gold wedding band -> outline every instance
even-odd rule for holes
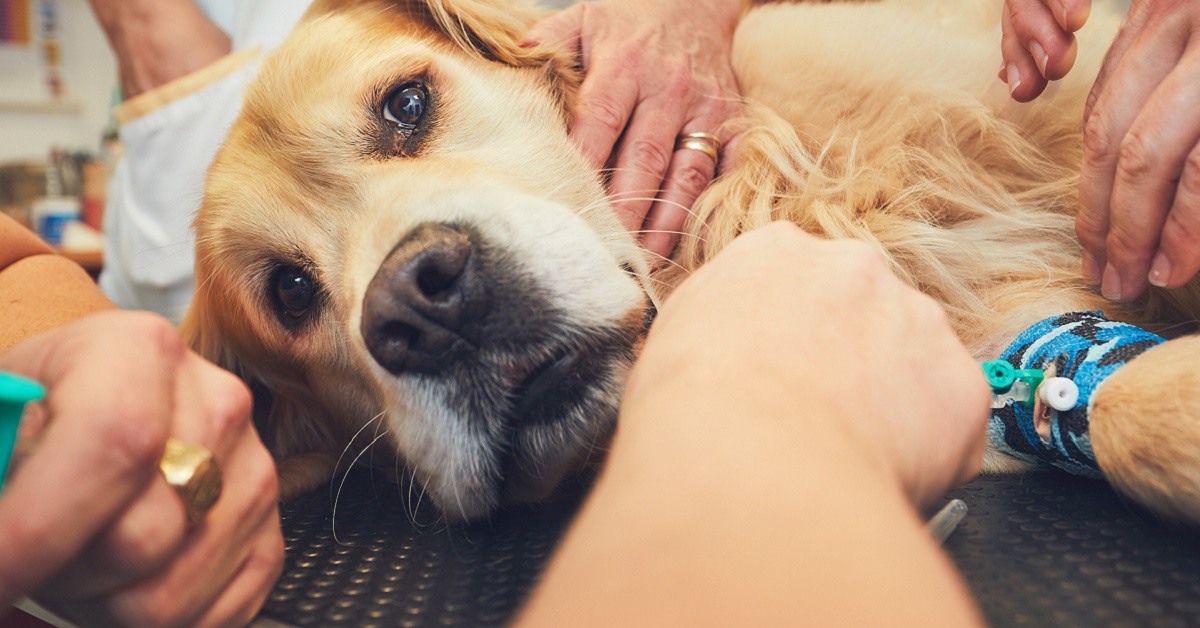
[[[714,161],[714,165],[719,163],[719,154],[721,143],[717,137],[709,133],[697,132],[682,135],[678,137],[675,147],[676,151],[683,149],[696,150],[701,152],[709,156]]]
[[[160,469],[167,482],[181,498],[189,524],[193,524],[203,518],[219,498],[222,488],[221,475],[211,451],[203,447],[168,438],[165,450],[160,462]]]
[[[719,152],[722,145],[721,140],[716,136],[712,134],[703,132],[693,132],[681,136],[681,139],[698,139],[704,141],[709,142],[715,150]]]

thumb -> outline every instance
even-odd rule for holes
[[[520,46],[527,47],[542,45],[560,49],[577,54],[580,50],[580,39],[582,30],[583,14],[583,3],[577,3],[566,9],[551,15],[543,19],[530,28]]]

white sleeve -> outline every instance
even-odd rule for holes
[[[308,0],[199,0],[207,15],[231,35],[233,54],[200,71],[139,96],[122,105],[130,115],[117,114],[125,156],[116,167],[109,190],[104,222],[105,238],[105,265],[98,283],[107,296],[122,308],[153,310],[178,323],[183,317],[192,297],[194,252],[192,221],[201,203],[205,174],[240,108],[243,92],[258,68],[262,50],[274,48],[284,39],[309,5]]]
[[[241,107],[242,93],[258,68],[257,51],[250,51],[255,58],[210,84],[142,114],[121,126],[120,133],[125,156],[117,166],[110,185],[105,215],[105,264],[99,283],[105,294],[121,308],[153,310],[176,322],[182,319],[192,296],[194,247],[191,223],[201,201],[205,173]]]

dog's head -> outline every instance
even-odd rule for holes
[[[184,330],[195,348],[266,392],[271,404],[262,435],[280,458],[313,451],[339,454],[361,430],[380,441],[371,451],[376,461],[394,453],[450,519],[480,517],[502,504],[540,499],[608,443],[622,385],[646,326],[649,301],[639,280],[647,272],[642,253],[612,213],[599,178],[569,141],[566,115],[577,80],[570,59],[517,43],[535,17],[524,3],[477,0],[389,0],[318,3],[285,44],[269,56],[245,97],[243,109],[210,171],[202,208],[197,219],[197,293]]]

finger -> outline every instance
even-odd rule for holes
[[[1163,226],[1159,246],[1148,277],[1149,282],[1160,287],[1176,288],[1188,282],[1200,269],[1200,117],[1193,115],[1200,97],[1200,88],[1188,78],[1200,73],[1200,53],[1194,48],[1187,51],[1176,70],[1168,78],[1160,90],[1164,95],[1165,111],[1154,116],[1165,128],[1160,132],[1175,141],[1168,150],[1187,154],[1179,168],[1180,172],[1172,206]],[[1175,127],[1175,136],[1167,127]]]
[[[641,240],[644,248],[665,262],[671,255],[679,240],[692,206],[695,201],[715,176],[717,162],[705,153],[695,150],[682,149],[675,151],[666,177],[667,181],[663,191],[652,205],[642,227]]]
[[[1092,89],[1096,96],[1084,126],[1083,156],[1080,179],[1079,210],[1076,217],[1076,234],[1084,249],[1083,274],[1090,282],[1103,284],[1104,275],[1108,275],[1108,296],[1118,296],[1120,292],[1119,277],[1115,271],[1108,272],[1107,243],[1110,226],[1111,202],[1120,156],[1121,143],[1136,118],[1138,111],[1166,72],[1146,73],[1154,67],[1154,61],[1142,55],[1121,55],[1121,62],[1110,70],[1101,89],[1099,83]]]
[[[1169,288],[1177,288],[1185,284],[1200,271],[1200,147],[1195,147],[1186,160],[1173,205],[1163,227],[1159,249],[1153,262],[1148,279],[1153,285]]]
[[[1096,102],[1106,88],[1109,78],[1118,68],[1127,51],[1136,39],[1149,16],[1147,4],[1140,4],[1135,2],[1131,6],[1114,39],[1107,50],[1099,71],[1087,98],[1085,102],[1084,117],[1085,125],[1087,120],[1091,118],[1091,113]]]
[[[593,57],[588,49],[581,49],[581,57],[585,71],[585,78],[580,87],[571,128],[571,137],[594,168],[601,169],[606,165],[639,100],[641,87],[636,77],[641,52],[634,47],[608,48],[606,54]],[[581,37],[587,37],[593,49],[603,47],[595,41],[601,38],[600,34],[588,34],[581,31]],[[580,3],[580,10],[585,19],[589,4]]]
[[[174,365],[184,350],[173,327],[160,319],[146,317],[131,319],[127,313],[117,326],[107,324],[112,315],[92,317],[92,323],[72,328],[97,337],[101,331],[116,342],[87,345],[71,350],[49,346],[63,329],[15,347],[5,357],[9,365],[40,364],[42,372],[24,374],[39,378],[51,392],[47,404],[51,418],[39,446],[23,464],[0,502],[0,565],[21,565],[20,569],[0,570],[0,597],[32,591],[65,564],[132,499],[139,494],[154,475],[166,438]],[[143,335],[123,336],[129,320]],[[114,388],[97,382],[125,382],[129,385]],[[115,339],[137,337],[137,344]]]
[[[1045,89],[1046,81],[1025,44],[1020,40],[1013,24],[1009,7],[1007,3],[1002,13],[1002,26],[1001,49],[1003,60],[998,77],[1007,84],[1011,97],[1020,102],[1027,102],[1037,97]],[[1018,0],[1027,4],[1037,0]]]
[[[1077,237],[1083,249],[1081,274],[1092,284],[1100,284],[1106,264],[1105,242],[1109,226],[1109,201],[1112,189],[1111,173],[1115,168],[1117,146],[1114,134],[1121,130],[1108,117],[1108,112],[1103,117],[1093,116],[1096,104],[1107,90],[1110,79],[1135,36],[1128,29],[1128,18],[1106,53],[1096,79],[1085,101],[1084,114],[1084,150],[1080,181],[1079,208],[1076,215],[1075,228]]]
[[[1048,0],[1051,10],[1060,26],[1067,32],[1077,32],[1083,27],[1090,16],[1091,0]]]
[[[282,534],[276,530],[275,534],[262,535],[257,547],[240,567],[229,584],[223,589],[220,596],[196,622],[196,626],[237,626],[248,625],[265,602],[273,587],[282,572],[284,561]]]
[[[154,478],[124,513],[75,560],[45,588],[57,597],[90,597],[114,590],[157,572],[176,554],[187,533],[187,519],[179,497],[163,478]],[[188,351],[178,369],[175,381],[175,410],[172,421],[172,435],[186,442],[200,445],[212,451],[218,465],[231,454],[238,438],[249,428],[250,398],[241,381]]]
[[[175,553],[186,536],[186,518],[178,497],[163,479],[154,479],[132,500],[132,505],[77,558],[42,588],[50,598],[63,600],[95,597],[118,589],[158,572]]]
[[[252,398],[244,383],[239,378],[201,358],[190,351],[180,368],[176,392],[177,404],[172,433],[176,439],[208,448],[219,463],[229,457],[247,433],[251,433]]]
[[[1056,80],[1064,77],[1073,65],[1077,51],[1075,38],[1058,24],[1049,7],[1040,0],[1010,0],[1009,5],[1010,9],[1009,30],[1027,51],[1034,62],[1040,75],[1048,80]]]
[[[1103,275],[1107,266],[1106,242],[1109,226],[1109,206],[1119,139],[1124,131],[1119,120],[1109,120],[1115,114],[1107,111],[1101,116],[1093,115],[1105,94],[1114,99],[1120,99],[1119,87],[1115,93],[1109,82],[1121,66],[1127,52],[1134,43],[1149,17],[1149,3],[1133,2],[1104,58],[1096,79],[1085,101],[1084,112],[1084,154],[1080,182],[1080,206],[1076,218],[1076,234],[1083,248],[1082,263],[1082,276],[1094,284],[1102,284]]]
[[[540,45],[559,49],[578,54],[583,14],[581,5],[572,5],[571,7],[553,14],[535,24],[527,33],[525,38],[519,45],[525,47]]]
[[[673,157],[676,137],[687,116],[686,105],[679,104],[690,102],[691,81],[687,70],[674,72],[667,78],[663,89],[638,103],[625,134],[617,147],[615,169],[610,180],[610,190],[614,208],[625,227],[633,233],[641,229],[653,201],[660,191]]]
[[[1109,225],[1103,242],[1105,262],[1100,291],[1111,300],[1130,300],[1144,291],[1150,263],[1165,216],[1173,196],[1173,183],[1188,149],[1181,149],[1171,156],[1160,154],[1161,150],[1180,141],[1173,128],[1157,128],[1157,113],[1171,113],[1170,96],[1160,96],[1157,89],[1182,55],[1183,38],[1168,38],[1161,32],[1129,50],[1094,109],[1085,129],[1085,154],[1081,180],[1081,204],[1093,204],[1091,211],[1106,211]]]
[[[678,243],[688,217],[693,215],[692,208],[696,200],[712,181],[718,170],[720,156],[730,139],[731,131],[722,127],[723,123],[737,113],[738,102],[735,89],[723,90],[714,83],[709,94],[699,96],[695,111],[690,114],[690,120],[680,130],[679,135],[697,132],[718,135],[721,144],[715,148],[718,155],[716,159],[704,152],[694,149],[674,149],[661,192],[650,208],[642,226],[642,243],[645,248],[665,262],[671,255]]]
[[[1152,94],[1133,124],[1128,135],[1123,141],[1113,193],[1111,226],[1107,242],[1107,255],[1119,273],[1120,296],[1127,300],[1140,295],[1150,281],[1152,258],[1160,247],[1160,237],[1174,204],[1178,204],[1181,213],[1172,221],[1176,230],[1187,225],[1193,198],[1177,194],[1189,155],[1200,140],[1200,118],[1193,113],[1200,102],[1200,87],[1193,78],[1200,69],[1200,55],[1192,54],[1183,58]],[[1160,263],[1158,282],[1164,280]],[[1176,52],[1168,49],[1162,55]]]
[[[223,472],[229,477],[236,477],[239,481],[228,483],[216,505],[196,526],[176,557],[161,572],[122,591],[107,603],[108,612],[116,618],[140,618],[147,614],[169,620],[162,623],[189,625],[208,610],[232,581],[252,549],[261,551],[266,538],[273,544],[279,537],[276,476],[269,457],[255,435],[251,432],[244,435],[230,454]],[[275,553],[282,554],[282,543],[278,542]]]

